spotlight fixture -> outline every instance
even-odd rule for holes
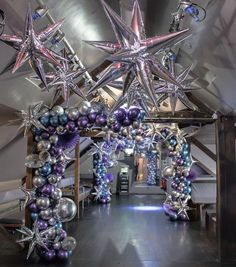
[[[35,9],[35,10],[32,14],[33,21],[34,20],[36,20],[45,16],[46,15],[48,11],[48,7],[44,5],[45,6],[40,6]]]

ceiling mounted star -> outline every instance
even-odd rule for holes
[[[43,106],[44,106],[43,101],[41,101],[37,103],[32,105],[29,105],[28,110],[29,111],[22,110],[18,112],[17,111],[17,116],[21,118],[18,119],[9,121],[9,124],[15,124],[19,122],[21,122],[21,124],[19,128],[19,131],[21,128],[25,128],[24,133],[25,138],[32,126],[36,127],[38,129],[42,129],[46,130],[46,128],[40,123],[39,118],[40,118],[42,114],[40,112]]]
[[[47,239],[48,241],[47,234],[55,227],[51,227],[45,230],[40,232],[37,225],[37,219],[34,223],[33,228],[32,230],[26,227],[22,227],[22,229],[18,229],[16,230],[25,236],[21,239],[16,242],[19,243],[30,242],[28,250],[27,257],[25,258],[29,259],[30,256],[34,250],[36,246],[42,247],[43,248],[47,250],[49,250],[46,244]]]
[[[194,79],[187,80],[187,78],[191,69],[191,66],[189,66],[180,73],[180,74],[176,75],[176,80],[178,81],[179,85],[164,81],[160,82],[159,86],[155,88],[155,92],[157,95],[161,94],[161,95],[165,94],[165,98],[169,97],[170,101],[171,110],[173,114],[175,113],[177,101],[178,99],[187,107],[193,110],[197,110],[198,109],[188,98],[186,94],[186,92],[190,92],[194,90],[198,90],[202,88],[200,88],[192,85],[192,82],[194,82]],[[175,76],[175,65],[173,61],[171,61],[170,68],[170,70],[173,76]]]
[[[47,86],[43,65],[41,59],[49,62],[57,66],[61,66],[60,62],[61,58],[52,51],[45,46],[45,42],[52,37],[61,26],[64,20],[57,21],[59,22],[54,23],[38,33],[35,32],[32,19],[32,14],[31,9],[29,4],[25,22],[24,32],[19,35],[12,35],[4,34],[0,36],[0,40],[4,42],[12,47],[18,51],[16,59],[12,72],[13,73],[19,69],[25,62],[29,61],[31,66],[35,71],[45,86]]]
[[[89,41],[88,43],[109,53],[113,54],[107,59],[113,62],[98,82],[89,90],[88,94],[92,93],[95,90],[106,85],[120,77],[124,77],[123,95],[127,92],[135,78],[142,87],[146,94],[152,102],[155,107],[158,108],[158,103],[153,86],[153,75],[171,83],[181,86],[167,69],[165,68],[154,54],[163,50],[164,47],[168,46],[184,35],[189,30],[185,30],[174,33],[170,33],[162,36],[158,36],[147,38],[145,32],[144,25],[139,5],[137,0],[134,1],[131,27],[128,26],[106,3],[102,0],[102,4],[108,18],[109,19],[117,39],[118,43]]]

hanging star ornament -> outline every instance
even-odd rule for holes
[[[174,84],[167,81],[163,81],[155,88],[155,92],[158,96],[159,94],[163,95],[163,94],[170,99],[170,103],[172,114],[174,114],[176,109],[177,100],[179,99],[185,106],[193,110],[198,110],[197,106],[194,105],[188,98],[186,94],[186,92],[190,92],[192,91],[202,89],[200,88],[192,85],[192,82],[194,82],[194,79],[190,80],[187,80],[187,78],[191,69],[191,66],[189,66],[176,76],[176,80],[179,84]],[[175,65],[173,61],[171,61],[170,68],[172,75],[175,76]]]
[[[37,74],[44,85],[47,86],[43,64],[41,59],[49,62],[57,66],[61,66],[60,59],[61,61],[61,57],[50,50],[45,46],[45,42],[53,36],[61,26],[63,22],[63,19],[47,27],[37,34],[34,29],[31,9],[29,4],[25,22],[24,32],[18,35],[13,35],[3,34],[0,36],[0,40],[4,42],[12,47],[18,51],[15,63],[13,68],[12,73],[15,73],[25,62],[29,61],[31,66]]]
[[[8,123],[9,125],[14,124],[21,122],[21,124],[18,130],[25,128],[24,133],[25,138],[32,126],[36,127],[38,129],[42,129],[46,130],[46,129],[41,123],[39,120],[42,114],[40,112],[43,106],[44,106],[43,101],[41,101],[37,103],[32,105],[29,105],[28,110],[29,111],[23,110],[22,110],[16,113],[18,117],[21,117],[19,119],[11,120]]]
[[[25,194],[25,200],[23,206],[25,208],[30,204],[36,199],[36,191],[35,187],[34,189],[27,189],[22,186],[18,188]]]
[[[16,242],[19,243],[30,242],[27,255],[27,257],[25,258],[29,259],[36,246],[42,247],[43,248],[47,250],[49,250],[49,249],[46,244],[47,240],[48,240],[47,235],[54,227],[51,227],[45,230],[40,232],[37,225],[37,219],[34,223],[33,228],[33,230],[30,229],[26,227],[22,227],[21,229],[17,229],[17,231],[21,233],[24,237]]]
[[[146,37],[145,30],[140,8],[137,0],[134,1],[131,27],[128,26],[113,10],[102,0],[102,4],[106,14],[109,19],[118,42],[118,43],[89,41],[88,43],[112,55],[107,59],[114,63],[112,63],[98,82],[89,90],[88,94],[89,94],[98,89],[121,77],[124,77],[123,95],[127,92],[135,78],[142,87],[146,94],[152,102],[155,107],[158,108],[158,104],[153,86],[153,74],[164,80],[177,85],[181,87],[169,71],[165,68],[154,54],[162,51],[164,47],[168,46],[174,43],[188,31],[188,29],[174,33],[170,33],[162,36],[157,36],[149,38]]]
[[[69,61],[66,57],[65,51],[64,53],[64,60],[62,60],[61,67],[57,67],[56,71],[45,74],[45,77],[47,85],[42,91],[49,91],[51,87],[52,88],[56,88],[56,90],[52,100],[51,106],[53,106],[59,97],[62,97],[66,103],[67,107],[68,106],[68,102],[71,92],[75,93],[77,95],[85,100],[86,100],[86,97],[76,83],[75,80],[79,78],[84,74],[86,70],[84,69],[71,70],[69,66]],[[33,79],[38,80],[38,76],[32,76],[31,79]]]

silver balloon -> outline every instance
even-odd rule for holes
[[[62,248],[67,251],[73,251],[76,247],[76,241],[74,237],[69,236],[65,238],[62,242]]]
[[[48,232],[47,234],[47,238],[52,239],[54,239],[56,236],[57,232],[55,228],[51,228]]]
[[[38,168],[43,166],[44,165],[44,161],[43,163],[39,158],[39,155],[35,154],[32,154],[28,155],[25,159],[25,166],[28,168]]]
[[[59,220],[63,221],[61,222],[66,222],[70,221],[76,216],[77,210],[76,205],[73,200],[72,200],[68,198],[61,198],[59,202],[59,204],[56,210],[56,214]]]
[[[56,130],[57,134],[61,135],[65,134],[65,129],[62,125],[58,125],[60,126],[56,127]]]
[[[52,116],[57,116],[58,115],[59,116],[64,114],[64,108],[60,106],[57,105],[53,107],[50,113],[51,113]]]
[[[51,158],[50,153],[48,151],[44,150],[39,153],[39,157],[40,161],[45,162],[43,163],[47,162],[50,162]]]
[[[55,250],[59,250],[61,247],[61,242],[56,242],[54,243],[53,244],[53,249]]]
[[[37,188],[42,187],[46,182],[46,178],[45,178],[41,176],[34,176],[33,179],[33,185]]]
[[[170,178],[174,176],[175,172],[174,168],[171,166],[166,166],[163,170],[163,176],[166,178]]]
[[[134,129],[138,129],[140,127],[140,123],[138,121],[134,121],[132,125],[132,126]]]
[[[54,226],[56,223],[57,222],[55,218],[53,218],[53,217],[49,219],[48,222],[49,225]]]
[[[49,137],[49,141],[53,144],[57,144],[58,140],[58,135],[52,135]]]
[[[55,188],[57,189],[53,192],[51,197],[56,200],[57,200],[61,199],[62,195],[62,193],[61,189],[57,188]]]
[[[44,220],[50,220],[48,219],[52,218],[52,209],[48,208],[49,209],[42,210],[40,211],[39,216]]]
[[[49,161],[50,164],[53,165],[57,163],[57,159],[55,157],[51,157]]]
[[[61,176],[55,175],[56,174],[52,174],[47,177],[49,178],[47,178],[49,183],[54,185],[54,184],[58,183],[61,179]]]
[[[38,199],[37,197],[36,203],[39,209],[44,210],[48,208],[49,208],[50,204],[50,202],[49,198],[45,197],[39,197]]]
[[[141,143],[143,141],[143,137],[141,135],[137,135],[135,138],[135,141],[139,143]]]
[[[37,150],[40,151],[48,151],[50,149],[51,145],[49,141],[45,140],[42,140],[38,142],[37,145]]]
[[[70,120],[74,120],[78,119],[79,115],[79,111],[78,108],[69,108],[66,112],[68,116],[68,117]]]
[[[108,123],[110,124],[114,124],[116,121],[116,117],[114,115],[108,118]]]
[[[79,105],[79,109],[78,109],[80,114],[85,115],[87,115],[91,110],[91,103],[87,101],[82,101]]]

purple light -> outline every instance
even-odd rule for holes
[[[163,207],[161,206],[136,206],[132,207],[129,207],[130,210],[139,211],[159,211],[163,210]]]

